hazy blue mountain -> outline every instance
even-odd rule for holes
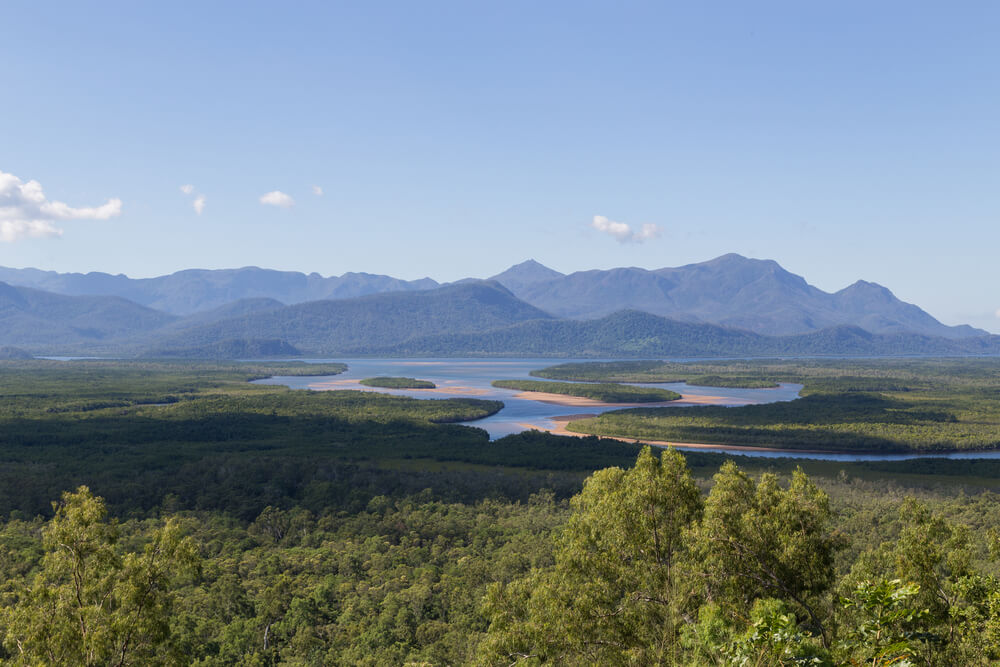
[[[132,279],[121,274],[91,273],[59,273],[34,269],[13,269],[0,267],[0,281],[67,295],[115,295],[168,313],[186,315],[219,307],[237,300],[252,298],[269,298],[285,303],[297,303],[314,300],[357,297],[369,294],[434,288],[439,284],[429,278],[407,281],[387,276],[363,273],[346,273],[342,276],[324,277],[318,274],[271,270],[254,267],[218,270],[190,269],[154,278]]]
[[[45,291],[0,283],[0,344],[23,347],[31,352],[117,354],[187,350],[193,354],[212,356],[275,340],[306,353],[428,353],[448,355],[469,353],[598,354],[752,354],[785,353],[794,354],[971,353],[992,349],[985,332],[967,326],[947,327],[917,306],[900,301],[887,288],[863,280],[832,294],[818,289],[770,260],[757,260],[730,254],[706,262],[652,271],[631,267],[561,274],[530,259],[495,276],[492,282],[469,279],[441,287],[431,280],[405,281],[382,275],[350,273],[335,277],[254,268],[182,271],[166,276],[137,280],[103,273],[73,274],[0,268],[0,275],[45,287]],[[812,337],[765,344],[750,334],[768,337],[816,334]],[[529,332],[510,345],[503,341],[523,330]],[[547,340],[532,340],[532,332],[546,332]],[[968,342],[948,347],[939,338]],[[583,327],[556,318],[584,321]],[[684,325],[716,325],[686,330]],[[621,309],[640,311],[623,317]]]
[[[231,302],[215,308],[198,312],[176,320],[171,324],[171,328],[180,329],[253,314],[272,311],[283,308],[287,305],[275,299],[263,297],[246,298]]]
[[[946,327],[917,306],[900,301],[886,288],[875,283],[859,280],[850,286],[833,294],[835,303],[839,312],[854,314],[854,320],[857,325],[867,330],[885,333],[894,332],[920,332],[951,337],[976,337],[984,335],[984,331],[965,325]]]
[[[278,357],[296,357],[302,354],[300,350],[282,340],[272,339],[258,340],[236,339],[228,339],[198,346],[178,347],[167,347],[148,350],[144,356],[155,358],[169,357],[187,359],[256,359]]]
[[[967,326],[953,327],[944,325],[916,306],[900,301],[886,288],[862,281],[833,294],[820,290],[771,260],[759,260],[728,254],[706,262],[652,271],[638,268],[584,271],[530,283],[512,282],[509,286],[518,297],[557,316],[578,319],[597,318],[624,308],[636,309],[677,320],[718,324],[770,335],[786,335],[810,332],[841,325],[858,326],[874,333],[892,333],[905,332],[954,338],[983,336],[987,333]]]
[[[858,327],[839,326],[805,334],[782,336],[770,336],[714,325],[676,321],[639,311],[622,311],[594,320],[533,320],[490,331],[469,333],[447,333],[417,337],[391,345],[367,344],[346,352],[350,354],[385,356],[497,356],[594,357],[626,358],[805,355],[991,354],[1000,353],[1000,336],[954,339],[913,334],[874,334]]]
[[[519,298],[555,316],[579,319],[598,318],[625,308],[639,310],[681,321],[711,323],[772,335],[806,333],[840,325],[857,326],[874,333],[912,333],[953,338],[978,337],[987,333],[967,326],[947,327],[916,306],[900,301],[885,287],[863,281],[832,294],[819,289],[770,260],[757,260],[730,253],[706,262],[655,270],[628,267],[562,274],[530,259],[492,277]],[[168,313],[186,315],[199,314],[247,299],[272,299],[288,304],[337,299],[350,299],[365,295],[433,289],[440,285],[429,278],[407,281],[384,275],[349,273],[336,277],[250,267],[222,270],[188,270],[154,278],[138,279],[102,273],[59,273],[27,269],[0,269],[0,280],[62,294],[81,295],[116,295]],[[472,278],[452,284],[470,284],[478,281]]]
[[[24,349],[11,346],[0,346],[0,360],[23,360],[32,359],[33,355]]]
[[[308,354],[337,356],[362,355],[464,356],[469,355],[616,357],[765,356],[784,355],[1000,354],[1000,336],[946,338],[900,331],[878,335],[858,326],[839,325],[804,334],[773,336],[712,324],[680,321],[630,309],[590,320],[558,319],[520,300],[496,281],[476,281],[420,291],[394,292],[348,299],[315,301],[287,306],[266,298],[245,299],[182,319],[117,297],[67,296],[0,283],[0,346],[15,346],[34,353],[164,356],[196,358],[238,358]],[[867,283],[854,286],[839,296],[861,312],[872,299],[896,305],[887,290]],[[921,310],[908,313],[919,322]]]
[[[49,345],[106,344],[148,333],[166,326],[175,320],[174,316],[147,308],[119,297],[67,296],[29,288],[16,287],[0,282],[0,344],[18,346],[33,349]]]
[[[193,327],[155,341],[150,347],[154,349],[197,347],[228,339],[277,339],[313,354],[336,354],[365,345],[392,345],[416,336],[425,336],[442,332],[468,332],[489,330],[532,319],[550,319],[550,315],[519,300],[499,283],[480,281],[442,287],[434,290],[386,293],[350,299],[309,302]]]
[[[501,273],[491,277],[490,279],[500,283],[515,294],[519,291],[530,286],[564,277],[564,274],[549,268],[532,259],[513,266]]]

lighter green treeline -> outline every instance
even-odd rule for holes
[[[390,377],[381,376],[377,377],[361,379],[359,383],[365,386],[384,388],[407,389],[433,389],[437,386],[432,382],[415,378],[401,377]]]
[[[681,398],[680,394],[669,390],[631,386],[613,383],[582,383],[548,382],[529,380],[497,380],[492,383],[493,387],[529,392],[538,392],[580,397],[608,403],[651,403],[673,401]]]

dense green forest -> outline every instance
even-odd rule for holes
[[[363,392],[312,392],[246,383],[263,375],[338,371],[304,365],[13,361],[0,363],[0,618],[1,658],[16,664],[360,664],[647,664],[986,665],[1000,658],[1000,590],[996,578],[1000,512],[1000,461],[800,462],[715,455],[654,453],[632,443],[529,432],[491,442],[480,429],[441,422],[487,414],[498,406],[475,400],[415,400]],[[990,383],[987,370],[957,369],[970,382]]]
[[[802,334],[771,336],[716,325],[678,321],[635,310],[624,310],[597,319],[583,320],[528,318],[487,329],[472,326],[456,329],[439,328],[428,332],[427,327],[396,340],[374,333],[349,347],[310,348],[311,340],[288,337],[292,343],[304,349],[323,349],[351,355],[434,357],[476,356],[565,357],[587,358],[714,357],[796,355],[841,355],[864,356],[918,354],[932,355],[993,354],[1000,352],[1000,337],[992,336],[954,339],[934,337],[910,333],[874,334],[858,327],[838,326]]]
[[[741,374],[730,370],[732,362],[691,364],[654,361],[616,361],[612,362],[587,362],[567,363],[532,371],[531,375],[550,379],[566,381],[643,383],[673,383],[684,382],[690,385],[741,388],[771,388],[779,385],[776,381],[757,375]],[[723,372],[729,371],[724,375],[715,372],[720,366]]]
[[[648,403],[672,401],[681,398],[680,394],[668,390],[637,387],[612,383],[584,383],[550,382],[527,380],[499,380],[492,383],[493,387],[528,392],[538,392],[586,398],[607,403]]]
[[[360,384],[371,387],[405,389],[432,389],[437,387],[434,383],[426,380],[404,377],[380,377],[361,379]]]

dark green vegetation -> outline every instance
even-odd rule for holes
[[[769,380],[748,378],[742,378],[726,377],[715,375],[705,375],[703,376],[697,376],[687,379],[686,383],[693,386],[700,386],[730,388],[749,388],[753,389],[776,388],[780,385]]]
[[[740,469],[713,454],[651,456],[632,443],[529,432],[492,442],[478,428],[433,422],[489,412],[485,401],[420,401],[361,392],[308,392],[246,383],[265,374],[334,373],[338,368],[288,364],[223,364],[24,361],[0,363],[0,657],[16,664],[392,664],[807,664],[986,665],[1000,657],[1000,608],[993,536],[1000,528],[1000,461],[802,462],[807,478],[789,461],[734,457]],[[963,374],[986,381],[990,369],[969,368]],[[811,371],[836,383],[834,367]],[[869,381],[899,382],[876,369]]]
[[[530,372],[534,376],[565,381],[645,383],[668,383],[685,382],[690,385],[738,388],[771,388],[779,386],[776,381],[746,374],[735,374],[721,375],[713,373],[705,374],[705,370],[718,367],[714,365],[673,363],[658,361],[617,361],[613,362],[593,362],[561,364]]]
[[[735,408],[697,407],[681,411],[643,408],[606,413],[592,419],[573,422],[567,428],[577,432],[652,440],[774,447],[793,449],[847,451],[938,451],[1000,448],[1000,359],[954,360],[800,361],[724,362],[688,364],[615,364],[577,371],[556,368],[555,374],[581,377],[653,378],[681,374],[686,366],[695,374],[709,369],[741,386],[755,379],[763,383],[795,382],[804,384],[803,398],[793,401]]]
[[[404,377],[375,377],[361,380],[360,384],[367,386],[374,387],[402,389],[432,389],[437,387],[434,383],[426,380]]]
[[[499,388],[531,392],[541,392],[586,398],[607,403],[647,403],[673,401],[682,398],[680,394],[667,390],[652,388],[646,388],[610,383],[582,383],[548,382],[528,380],[500,380],[492,382],[492,386]]]

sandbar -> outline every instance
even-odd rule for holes
[[[518,399],[531,400],[569,407],[616,407],[620,408],[643,407],[654,407],[704,405],[719,405],[732,406],[753,404],[753,401],[715,396],[709,396],[694,394],[682,394],[680,399],[671,401],[615,403],[601,401],[593,399],[545,392],[524,391],[513,396]]]
[[[396,389],[377,387],[371,387],[360,384],[360,380],[352,379],[342,379],[312,383],[307,386],[315,390],[324,390],[347,389],[383,393],[390,393],[394,391],[415,391],[423,393],[441,393],[474,396],[485,395],[491,393],[488,389],[460,386],[453,386],[430,388]]]
[[[795,454],[811,453],[818,454],[852,453],[833,450],[809,450],[739,445],[680,442],[641,439],[625,437],[601,435],[596,437],[630,443],[644,444],[660,448],[668,448],[708,450],[730,450],[754,452],[773,452]],[[566,426],[569,422],[596,417],[596,414],[588,413],[557,416],[549,418],[558,425],[554,427],[548,427],[527,423],[518,423],[523,428],[548,432],[557,435],[580,437],[590,437],[591,434],[579,433],[568,430]]]

